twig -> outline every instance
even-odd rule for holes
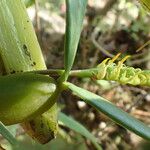
[[[146,42],[146,43],[136,50],[136,52],[139,52],[140,51],[145,47],[150,44],[150,40]]]
[[[97,48],[93,58],[92,62],[90,66],[93,67],[94,67],[98,59],[98,55],[99,51]]]
[[[142,116],[145,117],[150,117],[150,112],[148,112],[136,109],[133,113],[135,115],[141,116],[142,118]]]
[[[99,44],[95,39],[95,33],[93,33],[91,37],[91,39],[95,47],[99,49],[102,53],[109,57],[113,58],[114,56],[114,55],[110,53]]]

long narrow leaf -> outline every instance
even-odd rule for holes
[[[63,123],[64,126],[66,126],[71,129],[77,132],[85,137],[90,140],[93,144],[98,150],[102,150],[102,149],[98,143],[97,144],[97,139],[82,125],[78,122],[72,118],[67,116],[63,113],[60,112],[58,117],[59,121]]]
[[[75,57],[79,40],[81,32],[83,21],[85,13],[86,8],[87,0],[66,0],[67,8],[66,25],[66,30],[65,47],[65,79],[67,79],[70,70],[71,70]]]
[[[0,134],[5,138],[13,145],[18,145],[18,142],[15,138],[10,132],[3,124],[4,123],[0,122]]]
[[[78,96],[81,98],[87,103],[94,107],[99,111],[100,111],[105,114],[118,124],[130,130],[136,134],[144,138],[145,139],[150,140],[150,128],[138,120],[131,116],[127,113],[117,107],[105,99],[95,94],[84,89],[78,87],[72,84],[67,82],[65,85],[70,89]]]

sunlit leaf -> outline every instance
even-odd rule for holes
[[[65,46],[65,77],[66,79],[68,75],[70,70],[71,70],[75,57],[79,40],[81,31],[86,8],[87,0],[66,0],[67,7],[66,22],[66,29]]]

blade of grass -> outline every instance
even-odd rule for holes
[[[87,0],[66,0],[67,9],[66,24],[66,29],[65,46],[65,72],[63,78],[65,80],[67,80],[68,76],[74,62],[75,57],[79,40],[82,28],[83,21],[85,13],[87,2]]]
[[[98,150],[102,150],[101,146],[97,143],[97,140],[85,127],[75,120],[73,118],[69,117],[63,113],[60,112],[58,116],[59,122],[61,122],[61,124],[75,131],[76,132],[77,132],[85,137],[90,140],[97,149]]]
[[[103,113],[109,117],[118,124],[129,130],[130,130],[136,134],[144,138],[145,139],[150,140],[150,127],[147,126],[138,120],[131,116],[127,113],[117,107],[105,99],[93,93],[67,82],[67,83],[64,84],[78,96],[82,99],[87,103],[95,108],[99,111]]]

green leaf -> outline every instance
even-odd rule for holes
[[[35,3],[35,0],[24,0],[24,2],[27,8],[31,6]]]
[[[98,143],[97,144],[97,139],[82,125],[78,122],[72,118],[67,116],[63,113],[60,112],[58,117],[59,121],[63,123],[64,126],[66,126],[71,129],[79,133],[88,139],[91,140],[91,141],[95,147],[99,150],[103,150],[102,149]]]
[[[70,89],[78,96],[81,98],[87,103],[94,107],[99,111],[100,111],[109,117],[118,124],[130,130],[136,134],[144,138],[145,139],[150,140],[150,128],[138,120],[128,114],[105,99],[99,96],[84,89],[78,87],[68,82],[64,84]]]
[[[9,133],[11,132],[4,126],[2,122],[0,122],[0,134],[5,138],[13,145],[18,145],[18,142],[12,134],[13,133]]]
[[[66,80],[74,62],[75,57],[79,40],[82,28],[83,21],[85,13],[87,2],[87,0],[66,0],[67,9],[66,24],[66,29],[65,46],[65,72],[64,76],[65,80]]]

